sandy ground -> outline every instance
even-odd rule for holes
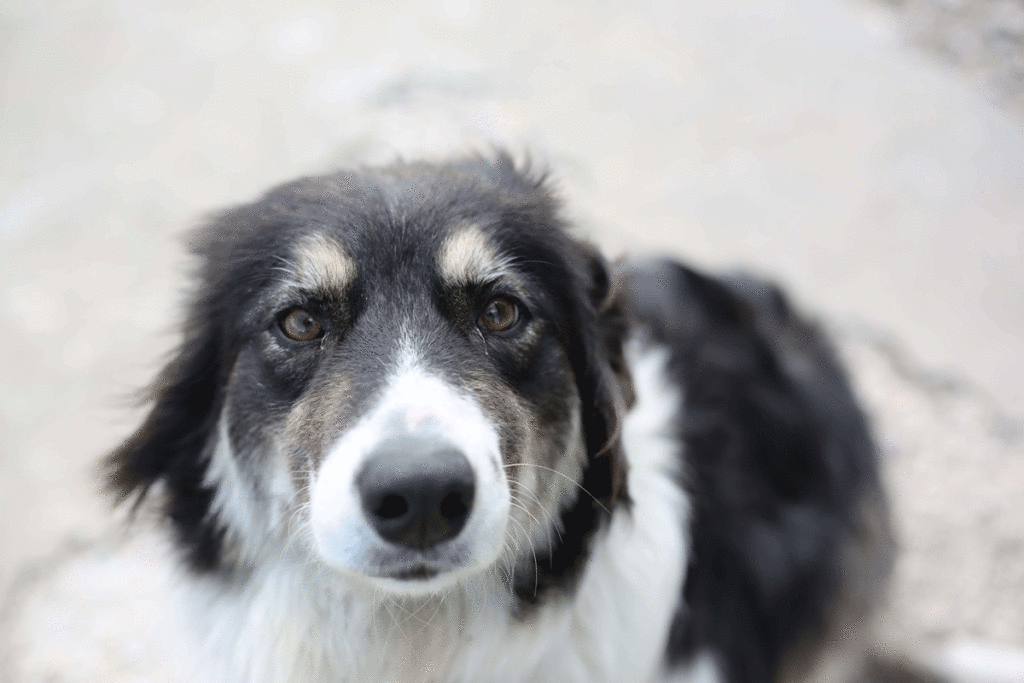
[[[75,629],[99,633],[122,655],[132,607],[111,604],[119,575],[102,562],[113,521],[98,491],[95,461],[136,425],[130,394],[149,380],[172,345],[187,262],[178,235],[211,210],[250,198],[273,183],[339,166],[506,146],[550,164],[579,228],[613,255],[668,252],[712,268],[748,268],[784,282],[801,305],[832,328],[875,423],[903,546],[887,622],[907,640],[974,639],[998,645],[1024,646],[1024,361],[1024,135],[1013,103],[1000,109],[977,80],[907,43],[906,10],[842,0],[726,0],[706,3],[646,2],[488,4],[467,0],[420,3],[281,3],[168,1],[35,3],[9,0],[0,10],[0,310],[0,529],[0,632],[17,656],[27,637],[48,632],[51,648],[25,680],[118,680],[114,672],[83,663]],[[73,602],[59,582],[94,591],[93,611],[11,631],[12,615],[40,601],[59,611]],[[125,657],[146,672],[146,656],[130,649]],[[49,576],[59,587],[40,592],[40,576]]]

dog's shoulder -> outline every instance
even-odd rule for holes
[[[668,374],[682,387],[683,406],[675,427],[685,454],[681,485],[689,492],[692,508],[690,560],[681,603],[670,634],[669,658],[680,663],[706,651],[717,653],[731,681],[769,680],[783,668],[796,667],[800,647],[813,649],[833,632],[864,618],[863,610],[885,583],[891,559],[887,514],[880,491],[876,453],[863,415],[824,333],[799,316],[777,288],[753,278],[712,278],[673,261],[640,266],[621,264],[618,269],[625,305],[642,334],[669,350]]]

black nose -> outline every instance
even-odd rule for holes
[[[381,537],[394,543],[424,549],[458,535],[469,516],[475,491],[473,471],[465,455],[450,447],[431,447],[409,440],[401,440],[372,455],[356,481],[365,514]]]

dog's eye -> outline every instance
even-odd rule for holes
[[[295,341],[305,342],[313,340],[323,335],[323,327],[311,314],[301,308],[294,308],[279,323],[280,330],[289,338]]]
[[[520,315],[519,305],[513,300],[505,297],[498,297],[489,302],[479,319],[480,324],[487,330],[491,332],[504,332],[511,328],[519,321]]]

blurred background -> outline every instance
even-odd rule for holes
[[[5,0],[0,10],[0,529],[0,635],[12,616],[37,584],[107,536],[112,518],[99,490],[95,461],[134,428],[141,416],[128,399],[156,373],[174,339],[188,263],[181,234],[210,211],[252,198],[276,182],[350,165],[447,156],[502,146],[550,167],[577,228],[612,256],[670,253],[706,269],[751,271],[781,281],[802,309],[822,320],[832,332],[875,423],[903,550],[886,619],[893,632],[923,644],[954,638],[1024,648],[1024,26],[1024,0],[611,0],[599,2],[435,0],[423,2],[281,2],[166,0],[36,2]],[[94,680],[81,661],[73,675],[41,661],[37,680]],[[45,627],[63,637],[94,626],[69,613]],[[144,671],[143,655],[111,648],[116,656]]]

